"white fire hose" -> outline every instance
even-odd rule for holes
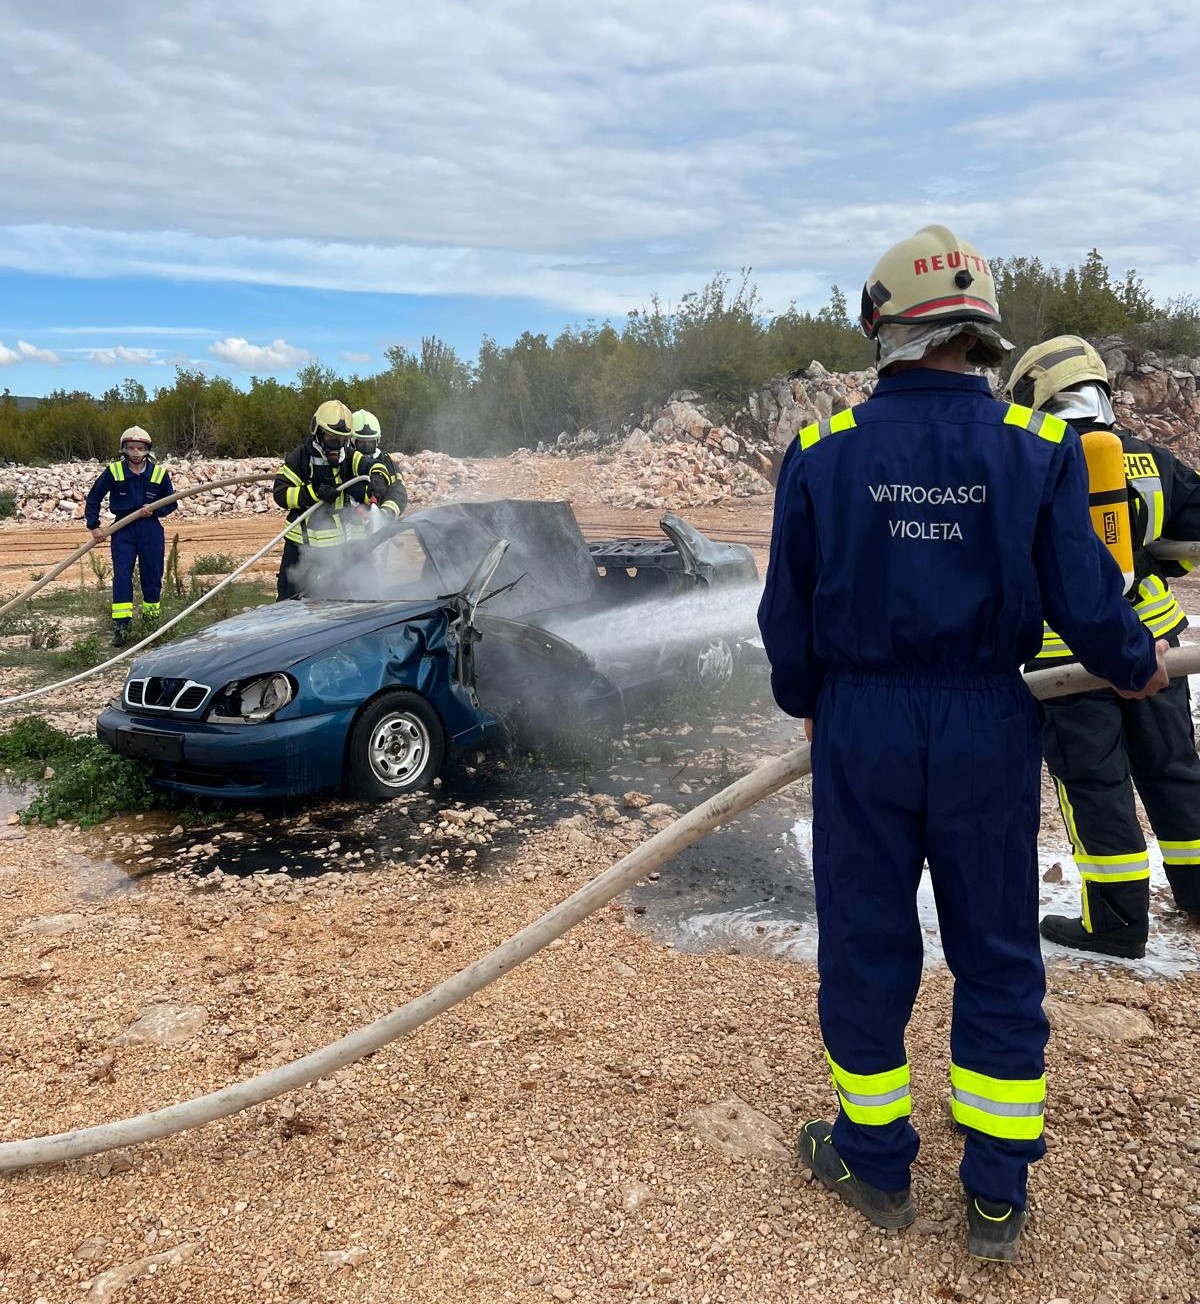
[[[324,1077],[376,1051],[478,992],[516,967],[646,875],[732,817],[810,772],[810,748],[805,745],[766,763],[677,820],[485,956],[393,1012],[292,1063],[203,1096],[131,1118],[49,1136],[0,1144],[0,1173],[72,1159],[168,1136],[239,1112]],[[1033,672],[1025,679],[1035,697],[1044,699],[1108,686],[1076,665],[1062,669]],[[1200,672],[1200,644],[1171,649],[1166,658],[1174,677]]]
[[[257,552],[204,594],[195,602],[172,618],[156,628],[145,638],[104,662],[57,683],[46,685],[0,700],[0,710],[33,698],[74,684],[103,672],[146,647],[211,599],[269,552],[286,534],[325,504],[318,502],[289,523]],[[340,488],[346,488],[369,479],[366,475],[345,482]]]
[[[90,538],[21,593],[0,605],[0,617],[33,596],[72,564],[104,541]],[[158,508],[212,489],[236,486],[274,478],[274,473],[257,473],[220,480],[205,482],[177,491],[163,498],[154,501],[155,515]],[[138,519],[142,518],[142,508],[134,511],[102,528],[102,534],[106,538]]]

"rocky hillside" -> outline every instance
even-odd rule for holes
[[[660,408],[642,414],[640,421],[605,435],[588,429],[573,437],[564,432],[552,447],[518,450],[510,459],[516,485],[536,484],[535,468],[561,458],[584,458],[592,464],[585,493],[576,499],[621,508],[681,509],[768,493],[784,449],[802,427],[866,400],[877,379],[874,370],[834,374],[815,361],[800,372],[767,383],[724,423],[715,418],[694,391],[678,391]],[[1190,464],[1200,467],[1200,359],[1157,357],[1113,336],[1098,345],[1114,380],[1114,402],[1120,420],[1137,434],[1169,448]],[[83,515],[83,500],[99,469],[94,462],[35,467],[0,467],[0,492],[14,495],[17,518],[26,521],[66,521]],[[427,450],[410,457],[394,455],[414,506],[497,494],[497,478],[480,472],[478,463]],[[254,485],[208,491],[185,501],[180,510],[189,517],[274,511],[268,480]],[[243,474],[273,472],[275,461],[261,458],[238,461],[170,459],[169,465],[176,488]],[[990,372],[992,387],[999,394],[1004,378]]]

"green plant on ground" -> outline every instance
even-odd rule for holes
[[[19,635],[28,635],[30,649],[51,649],[59,647],[62,642],[62,631],[60,623],[39,612],[31,612],[18,616],[8,616],[0,625],[0,635],[8,636]]]
[[[62,670],[72,673],[91,668],[107,658],[110,650],[97,633],[92,633],[76,640],[59,655],[58,667]]]
[[[199,555],[193,562],[190,568],[191,576],[210,575],[225,575],[234,570],[239,563],[232,555],[225,553]]]
[[[123,811],[144,811],[156,805],[159,798],[149,782],[150,767],[109,751],[95,736],[72,737],[36,715],[19,718],[6,733],[0,734],[0,762],[20,777],[40,779],[39,791],[22,816],[27,823],[35,820],[52,827],[60,820],[69,819],[86,828]]]
[[[149,767],[113,753],[95,737],[72,738],[70,751],[60,757],[52,776],[24,812],[26,822],[35,820],[52,827],[60,820],[69,819],[86,828],[121,812],[146,810],[156,806],[158,798],[149,781]]]
[[[100,588],[105,588],[110,574],[110,567],[107,561],[94,550],[88,556],[89,565],[94,577],[95,587]]]
[[[0,491],[0,519],[9,519],[15,516],[17,511],[17,502],[15,494],[11,491]]]
[[[8,730],[0,734],[0,764],[14,771],[23,778],[54,764],[69,750],[72,741],[69,735],[51,725],[42,716],[30,715],[18,718]]]
[[[178,596],[183,596],[184,588],[180,566],[179,543],[179,537],[177,533],[172,536],[172,542],[165,561],[163,586],[165,591],[172,593]]]

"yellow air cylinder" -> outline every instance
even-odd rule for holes
[[[1097,534],[1121,568],[1127,593],[1133,582],[1134,574],[1132,535],[1122,444],[1118,436],[1110,432],[1097,430],[1083,434],[1082,441],[1089,474],[1089,497],[1092,522]]]

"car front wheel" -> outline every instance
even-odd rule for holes
[[[445,731],[437,712],[424,697],[412,692],[393,692],[375,700],[359,716],[349,735],[345,767],[345,788],[350,795],[366,801],[384,801],[402,794],[428,787],[443,765],[446,749]]]

